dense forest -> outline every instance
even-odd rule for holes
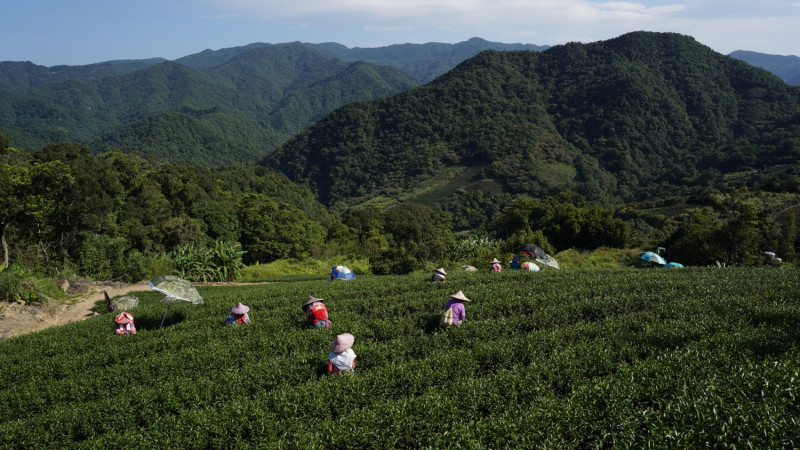
[[[484,52],[428,84],[385,99],[350,104],[322,118],[265,158],[263,164],[287,175],[292,180],[309,185],[324,205],[361,203],[375,197],[403,200],[426,183],[434,185],[457,168],[484,166],[483,177],[494,179],[511,193],[541,196],[568,190],[607,204],[658,198],[697,185],[722,187],[744,172],[751,187],[775,182],[775,178],[797,181],[800,144],[800,88],[787,85],[772,74],[715,52],[689,37],[676,34],[639,32],[592,44],[569,44],[538,52]]]
[[[397,44],[384,47],[368,48],[349,48],[337,43],[303,44],[329,56],[349,61],[365,61],[379,65],[387,65],[395,67],[415,77],[422,83],[426,83],[447,72],[463,61],[472,57],[485,50],[509,51],[514,50],[541,51],[549,47],[530,44],[508,44],[488,41],[478,38],[472,38],[466,41],[454,44],[436,43],[414,44]]]
[[[217,50],[207,50],[171,61],[160,58],[109,61],[81,66],[41,66],[28,62],[0,61],[0,131],[12,137],[17,147],[33,151],[51,142],[68,141],[88,146],[96,153],[114,146],[127,153],[138,151],[168,161],[211,165],[255,161],[324,114],[348,102],[386,96],[431,80],[484,50],[545,50],[547,46],[490,42],[479,38],[457,43],[400,44],[373,48],[350,48],[334,43],[253,44]],[[797,84],[798,58],[735,51],[733,56],[773,72],[790,84]]]
[[[143,152],[97,151],[84,144],[55,140],[29,152],[19,149],[13,136],[0,134],[0,235],[4,267],[25,268],[47,274],[76,273],[93,278],[139,280],[171,272],[193,279],[231,279],[240,266],[284,259],[327,258],[353,254],[368,259],[372,274],[400,273],[466,264],[483,266],[492,256],[509,257],[518,245],[532,242],[552,254],[573,250],[666,248],[669,259],[687,264],[774,264],[764,252],[774,252],[790,264],[798,258],[797,214],[800,210],[800,126],[797,88],[788,86],[770,73],[716,53],[683,35],[657,33],[632,33],[606,42],[557,46],[541,52],[483,52],[430,83],[383,99],[350,103],[325,116],[266,157],[261,165],[225,163],[186,150],[224,149],[232,161],[248,152],[242,140],[266,138],[242,125],[248,121],[241,109],[188,107],[154,114],[132,123],[130,135],[110,131],[105,138],[158,145],[160,128],[172,136],[172,161]],[[140,77],[143,89],[161,89],[183,99],[199,94],[193,88],[220,79],[228,63],[214,65],[215,72],[194,72],[177,63],[159,63],[148,68],[168,80],[192,77],[198,82],[157,85],[140,72],[94,80],[70,80],[67,84],[98,86],[116,77]],[[259,73],[257,67],[250,72],[231,69],[229,81],[248,85],[245,73]],[[347,63],[355,78],[374,69],[365,63]],[[156,97],[139,99],[143,106]],[[251,51],[275,50],[258,46]]]
[[[137,70],[134,63],[101,65],[96,73],[86,68],[82,76],[73,76],[76,70],[59,69],[48,83],[42,71],[25,63],[4,63],[0,66],[8,87],[0,91],[0,131],[11,137],[18,148],[35,149],[53,142],[69,141],[88,146],[96,153],[110,147],[139,152],[172,162],[218,164],[254,161],[326,113],[350,102],[387,96],[418,85],[419,81],[398,69],[361,62],[348,62],[331,58],[299,44],[254,46],[212,67],[194,67],[176,62],[166,61]],[[117,67],[122,72],[116,75],[112,69]]]
[[[32,151],[52,142],[67,141],[89,146],[96,154],[107,148],[118,148],[125,152],[140,152],[166,161],[210,165],[255,161],[324,114],[352,101],[384,97],[413,87],[447,71],[462,61],[486,49],[511,50],[536,50],[546,48],[532,45],[496,43],[474,38],[458,44],[411,44],[365,49],[350,49],[335,43],[317,44],[300,43],[272,44],[259,43],[213,51],[209,50],[170,61],[161,58],[111,61],[83,66],[39,66],[29,62],[0,62],[0,131],[12,137],[17,147]]]
[[[40,269],[52,273],[69,269],[97,278],[144,279],[146,267],[161,264],[170,252],[186,251],[187,247],[201,249],[224,243],[229,250],[245,248],[244,263],[310,255],[325,237],[325,226],[332,221],[324,207],[315,200],[308,189],[289,182],[284,176],[257,166],[228,166],[216,168],[159,162],[136,155],[112,151],[94,157],[87,147],[66,143],[47,145],[32,155],[7,147],[9,140],[3,137],[0,170],[0,232],[4,262]]]
[[[703,266],[716,263],[750,265],[772,263],[763,252],[776,252],[787,262],[794,262],[798,248],[797,215],[800,210],[800,194],[778,189],[770,192],[731,187],[724,191],[698,187],[688,196],[669,196],[660,200],[607,207],[570,191],[538,198],[522,195],[487,196],[481,192],[460,190],[448,201],[431,206],[408,202],[386,209],[374,205],[351,208],[339,215],[331,215],[307,187],[290,182],[285,176],[256,165],[221,166],[214,168],[162,162],[113,150],[96,156],[85,147],[67,143],[49,144],[31,155],[9,147],[10,139],[0,134],[0,233],[4,262],[0,282],[22,268],[50,275],[78,274],[97,279],[141,280],[172,272],[194,280],[234,279],[238,267],[281,259],[330,258],[339,255],[360,255],[369,259],[369,270],[376,274],[402,273],[467,263],[481,266],[492,257],[511,254],[520,243],[535,243],[553,254],[570,249],[581,251],[609,248],[653,248],[666,245],[670,259]]]

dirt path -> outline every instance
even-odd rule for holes
[[[102,285],[94,285],[90,287],[90,291],[64,304],[44,305],[22,305],[15,303],[0,303],[0,339],[6,338],[37,331],[50,327],[62,325],[72,322],[82,320],[95,315],[92,309],[97,302],[104,299],[103,291],[105,290],[111,298],[136,291],[150,291],[146,281],[134,284],[108,286]],[[267,283],[247,283],[222,282],[218,283],[193,283],[197,286],[224,286],[258,284],[269,284]]]
[[[145,282],[118,286],[91,286],[90,292],[63,304],[45,305],[22,305],[15,303],[8,303],[0,305],[0,338],[7,338],[44,329],[53,326],[63,325],[72,322],[81,320],[96,315],[92,310],[96,302],[104,298],[103,291],[107,292],[110,297],[126,294],[133,291],[145,291],[150,289]]]

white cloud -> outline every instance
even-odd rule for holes
[[[497,23],[501,20],[515,21],[516,17],[535,14],[540,17],[570,17],[603,20],[613,17],[640,17],[653,18],[683,10],[684,4],[667,4],[649,7],[644,2],[624,1],[595,2],[584,0],[409,0],[401,2],[392,0],[202,0],[216,5],[219,9],[242,10],[269,20],[280,18],[322,17],[333,15],[338,18],[348,18],[353,21],[386,20],[418,20],[423,21],[488,20]]]
[[[607,39],[635,30],[668,31],[691,35],[701,42],[719,51],[731,51],[738,48],[748,48],[748,43],[763,43],[763,48],[769,48],[768,42],[800,42],[795,24],[800,16],[800,4],[776,0],[635,0],[410,0],[401,2],[394,0],[194,0],[213,5],[222,14],[240,14],[267,24],[308,31],[308,37],[300,40],[318,39],[346,43],[348,38],[360,40],[351,44],[363,46],[364,41],[389,43],[438,41],[454,42],[475,36],[502,42],[520,42],[552,45],[572,41],[586,42]],[[784,49],[794,44],[783,43]]]

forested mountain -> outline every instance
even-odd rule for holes
[[[417,85],[415,81],[385,66],[393,66],[426,83],[483,50],[544,50],[546,46],[498,43],[473,38],[456,44],[402,44],[373,48],[350,48],[334,43],[253,44],[217,50],[207,50],[169,62],[161,58],[110,61],[82,66],[39,66],[29,62],[0,62],[0,130],[10,136],[17,147],[33,150],[51,142],[68,141],[89,145],[95,152],[115,146],[127,152],[137,151],[170,161],[206,164],[220,164],[256,160],[323,115],[349,102],[387,96]],[[750,52],[733,52],[733,56],[776,73],[790,84],[800,83],[793,57],[773,57]],[[342,61],[364,61],[375,64],[348,63]]]
[[[323,115],[349,102],[384,97],[418,85],[417,79],[427,81],[483,50],[543,49],[534,45],[494,43],[475,38],[456,44],[406,44],[375,48],[348,48],[338,44],[260,43],[218,50],[207,50],[169,62],[160,58],[112,61],[82,66],[39,66],[29,62],[0,62],[0,130],[11,137],[17,147],[33,150],[51,142],[66,141],[89,145],[95,152],[114,147],[127,152],[136,151],[174,162],[220,164],[256,160]]]
[[[415,44],[399,44],[382,47],[370,48],[348,48],[338,43],[304,44],[327,55],[345,60],[361,60],[380,65],[388,65],[396,67],[414,76],[423,82],[427,82],[440,75],[445,73],[463,61],[472,57],[485,50],[496,50],[500,51],[523,50],[540,51],[549,47],[530,44],[507,44],[487,41],[477,37],[454,44],[435,43]]]
[[[337,43],[323,43],[317,44],[296,42],[277,44],[257,43],[216,50],[207,49],[201,52],[176,59],[176,63],[194,68],[211,68],[225,63],[247,52],[264,47],[288,47],[300,44],[328,56],[346,61],[364,61],[379,65],[386,65],[398,68],[424,82],[446,72],[465,60],[484,50],[542,50],[549,47],[530,44],[510,44],[486,41],[480,38],[472,38],[467,41],[451,44],[442,43],[402,44],[370,48],[350,48]],[[61,82],[73,78],[98,80],[107,76],[131,73],[167,61],[161,57],[139,60],[118,60],[78,66],[61,65],[49,67],[37,65],[31,62],[20,62],[6,61],[0,62],[0,89],[20,89],[45,84]]]
[[[17,147],[34,149],[52,142],[67,141],[91,145],[94,152],[113,145],[127,152],[137,151],[170,161],[222,163],[255,160],[327,112],[353,101],[383,97],[419,85],[414,78],[395,68],[360,62],[346,62],[325,56],[300,44],[258,46],[246,50],[216,66],[196,68],[174,62],[164,62],[130,73],[105,77],[101,79],[76,78],[19,89],[0,91],[0,131],[8,134]]]
[[[716,52],[687,36],[671,33],[634,32],[610,40],[588,44],[570,43],[539,52],[507,52],[485,51],[428,84],[385,99],[350,104],[321,119],[264,159],[263,164],[284,172],[291,180],[308,184],[324,204],[359,203],[377,197],[400,199],[427,184],[434,186],[458,169],[485,165],[482,176],[493,178],[509,192],[542,196],[570,189],[592,200],[614,202],[657,197],[679,192],[682,187],[701,184],[711,186],[732,182],[763,182],[779,173],[797,175],[800,150],[800,89],[787,85],[772,74]]]
[[[227,108],[215,107],[203,110],[195,110],[185,107],[177,111],[168,111],[156,113],[118,128],[97,138],[88,145],[95,149],[111,148],[136,149],[143,154],[156,156],[174,162],[210,166],[247,161],[255,161],[264,156],[264,146],[279,141],[279,136],[260,126],[244,113]]]
[[[0,62],[0,89],[20,89],[45,84],[61,82],[72,78],[97,80],[108,76],[131,73],[167,61],[161,57],[142,60],[128,60],[108,61],[94,64],[77,66],[62,65],[49,67],[37,65],[30,62],[14,62],[8,61]]]
[[[729,56],[745,61],[757,67],[759,67],[774,73],[787,83],[793,85],[800,85],[800,57],[791,55],[787,56],[766,54],[749,51],[738,50],[729,54]]]
[[[301,45],[331,57],[347,61],[364,61],[378,65],[393,66],[413,76],[424,83],[448,71],[463,61],[472,57],[484,50],[497,50],[501,51],[520,50],[540,51],[549,46],[516,43],[512,44],[492,42],[476,37],[465,41],[453,44],[442,43],[406,44],[398,44],[380,47],[364,48],[356,47],[352,48],[333,42],[315,44],[311,43],[302,43]],[[223,63],[249,50],[268,45],[261,43],[254,43],[249,45],[215,50],[207,50],[175,60],[175,62],[193,67],[212,67]],[[283,46],[296,44],[276,44]]]

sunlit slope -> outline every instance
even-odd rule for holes
[[[776,171],[786,175],[797,169],[800,104],[800,88],[787,85],[772,74],[711,50],[690,37],[672,33],[637,32],[590,44],[569,43],[542,51],[482,52],[427,84],[384,99],[349,104],[320,119],[264,159],[263,164],[285,173],[293,181],[309,184],[323,204],[358,204],[373,198],[391,197],[401,202],[424,186],[439,186],[451,178],[453,167],[486,166],[481,178],[494,179],[508,192],[544,196],[570,190],[593,200],[615,202],[661,198],[698,186],[724,182],[726,174],[748,174],[734,183],[742,186]]]
[[[206,301],[204,306],[174,305],[162,330],[157,329],[165,308],[156,292],[138,293],[142,306],[133,311],[140,332],[135,336],[114,336],[111,315],[0,342],[0,446],[110,446],[120,442],[135,442],[137,446],[214,447],[241,444],[309,448],[503,446],[586,447],[623,443],[635,447],[749,446],[767,448],[798,446],[797,378],[800,373],[800,271],[775,269],[696,269],[679,270],[637,269],[610,271],[573,270],[466,274],[453,270],[445,285],[430,285],[424,276],[361,277],[351,282],[304,281],[244,287],[198,288]],[[354,376],[328,377],[321,373],[334,335],[345,332],[354,333],[357,368]],[[436,325],[445,297],[461,289],[473,301],[467,305],[467,323],[459,329],[438,330]],[[334,325],[330,330],[306,330],[300,306],[309,294],[324,298]],[[221,324],[232,306],[240,301],[251,307],[252,326],[232,329]]]

